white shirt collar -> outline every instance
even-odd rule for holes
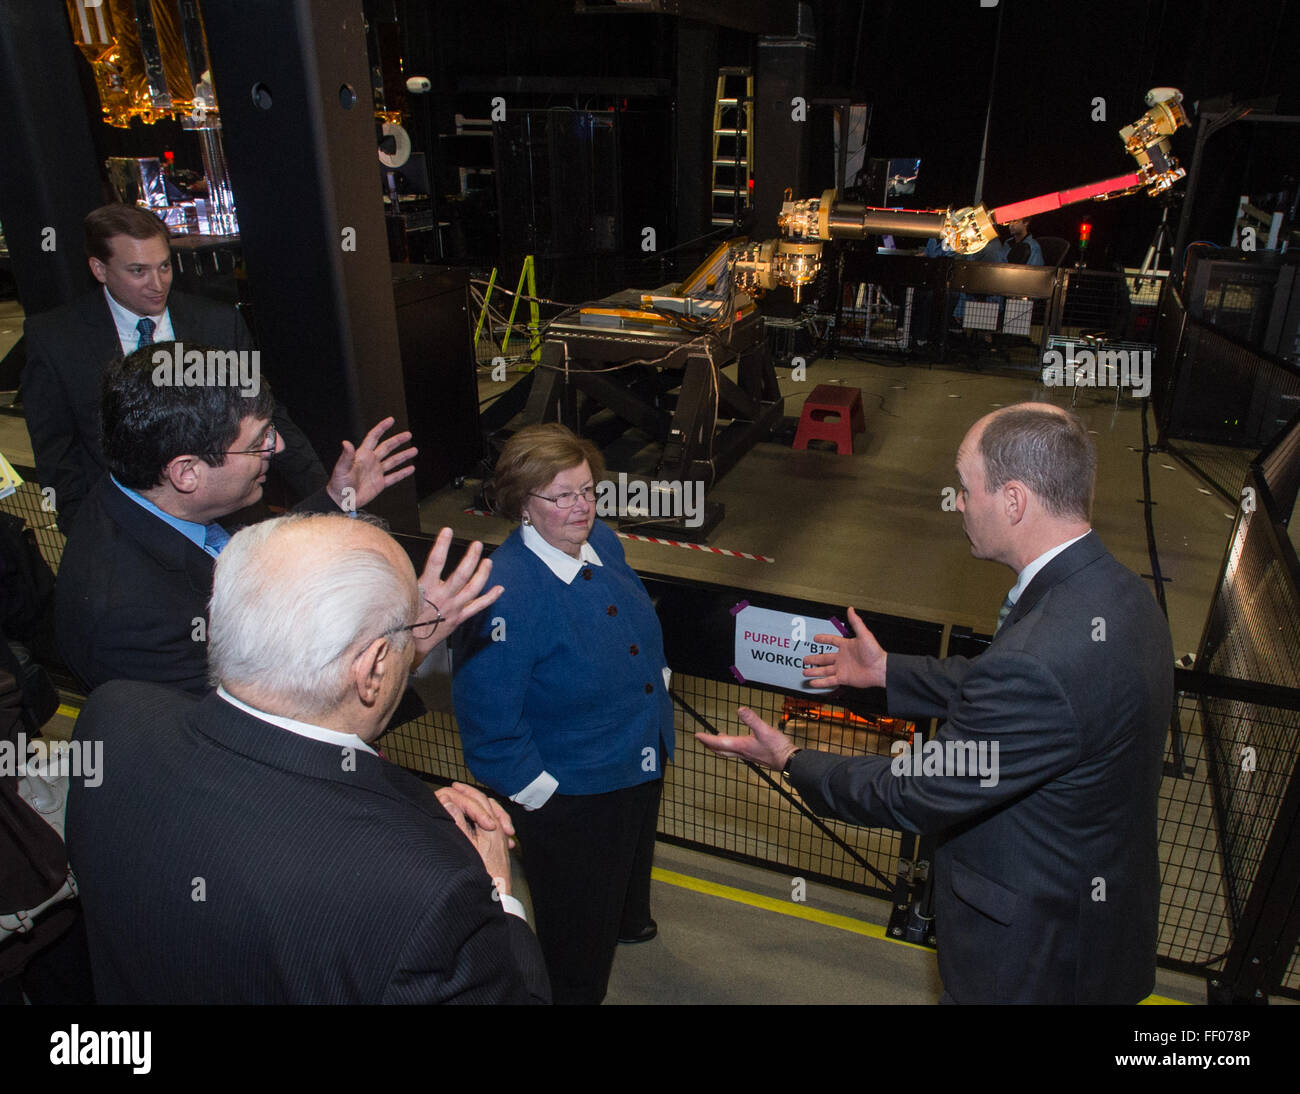
[[[523,524],[521,528],[521,535],[524,545],[542,560],[555,575],[566,584],[571,584],[586,563],[598,566],[604,565],[588,540],[583,543],[576,558],[549,544],[531,524]]]
[[[355,734],[341,732],[261,711],[241,701],[219,686],[216,692],[221,698],[238,709],[258,719],[302,736],[342,748],[359,749],[377,756],[374,748]]]
[[[114,322],[120,345],[124,354],[129,354],[138,348],[140,333],[138,329],[138,321],[143,317],[135,314],[121,305],[104,286],[104,295]],[[159,315],[147,316],[156,322],[153,337],[154,342],[165,342],[174,340],[174,333],[169,316],[169,311],[165,308]]]
[[[1019,575],[1016,583],[1010,591],[1008,595],[1013,604],[1017,602],[1025,589],[1033,579],[1051,560],[1090,533],[1091,529],[1083,534],[1058,545],[1043,553],[1026,565]]]

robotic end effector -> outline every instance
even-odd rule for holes
[[[1172,154],[1169,138],[1179,127],[1190,124],[1181,103],[1183,96],[1177,88],[1159,87],[1146,92],[1148,111],[1132,124],[1118,130],[1127,152],[1135,158],[1142,183],[1150,195],[1155,196],[1170,188],[1187,173]]]
[[[997,230],[989,211],[982,205],[952,210],[945,212],[944,223],[938,237],[945,248],[960,255],[977,253],[997,237]]]

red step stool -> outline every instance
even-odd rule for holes
[[[793,447],[797,450],[806,450],[809,439],[834,441],[838,455],[853,455],[853,433],[866,431],[860,389],[841,386],[823,384],[816,387],[805,402]]]

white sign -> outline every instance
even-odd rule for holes
[[[829,652],[833,647],[812,641],[816,634],[844,634],[844,627],[835,620],[801,616],[756,607],[742,601],[733,611],[735,618],[734,659],[732,671],[739,682],[758,682],[801,693],[813,692],[810,682],[802,675],[805,655]]]

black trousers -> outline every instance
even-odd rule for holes
[[[550,975],[553,1000],[556,1004],[599,1004],[604,998],[618,938],[636,934],[650,922],[650,880],[662,779],[658,779],[632,787],[597,795],[553,795],[543,807],[530,813],[514,803],[506,803],[516,831],[533,905],[535,928]]]

